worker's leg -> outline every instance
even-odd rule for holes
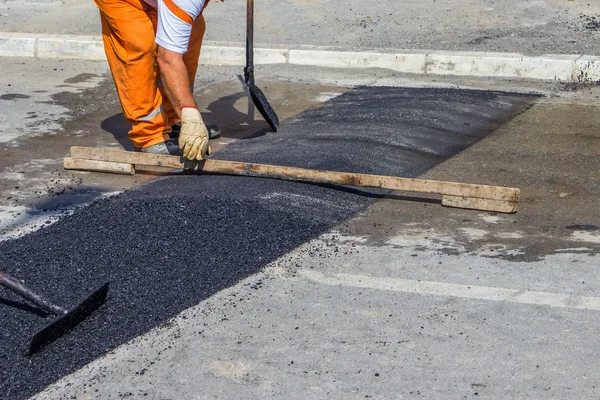
[[[199,61],[203,38],[206,30],[206,24],[202,13],[195,21],[192,30],[190,40],[188,47],[188,51],[184,54],[183,59],[187,69],[190,84],[190,88],[193,93],[194,84]],[[163,106],[169,123],[170,127],[178,117],[167,99],[165,94],[163,102]]]
[[[165,115],[162,109],[162,97],[157,87],[157,75],[155,30],[151,15],[153,10],[141,0],[95,0],[100,12],[102,23],[102,32],[106,54],[125,116],[133,124],[129,136],[136,148],[145,148],[161,142],[165,140],[165,128],[166,124]]]

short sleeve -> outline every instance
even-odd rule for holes
[[[205,0],[158,0],[158,24],[156,38],[156,43],[160,46],[168,50],[183,54],[187,53],[193,23],[203,10]]]

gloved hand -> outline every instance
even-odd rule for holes
[[[181,114],[181,130],[179,138],[179,146],[182,153],[186,159],[199,161],[204,159],[205,155],[210,154],[209,135],[200,113],[196,108],[188,107],[183,107]]]

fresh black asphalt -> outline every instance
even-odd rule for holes
[[[61,377],[76,370],[104,353],[165,322],[183,310],[258,271],[268,263],[340,223],[368,205],[376,198],[375,192],[256,178],[216,176],[176,176],[158,180],[110,199],[102,200],[50,226],[16,240],[0,243],[1,267],[61,304],[71,307],[106,280],[112,282],[107,304],[72,332],[32,358],[24,357],[30,336],[52,320],[7,290],[0,289],[0,398],[21,399],[33,395]],[[415,177],[476,142],[531,104],[534,98],[494,92],[440,89],[391,88],[370,87],[355,89],[282,124],[280,132],[237,142],[217,154],[215,158],[313,168]]]

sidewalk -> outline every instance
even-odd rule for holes
[[[578,1],[563,2],[553,1],[530,5],[510,0],[500,5],[487,1],[450,0],[442,7],[437,5],[436,12],[432,12],[432,3],[411,1],[387,4],[363,4],[356,0],[341,3],[319,0],[308,3],[297,1],[272,4],[267,8],[258,3],[256,17],[256,64],[285,64],[337,68],[383,68],[402,73],[553,80],[568,82],[595,82],[600,80],[600,57],[593,56],[600,23],[594,16],[600,12],[600,1],[585,3]],[[5,0],[0,6],[0,56],[104,60],[98,12],[94,4],[86,0],[69,0],[64,3],[51,0],[35,2],[36,13],[32,13],[30,2],[27,6],[13,0]],[[244,65],[245,10],[244,2],[227,1],[213,4],[206,12],[209,27],[201,59],[204,64],[223,65]]]
[[[256,42],[268,44],[331,46],[360,51],[385,48],[522,53],[526,55],[557,54],[597,54],[600,20],[595,19],[600,13],[600,0],[552,0],[529,2],[514,0],[469,0],[423,1],[419,0],[368,2],[360,0],[326,0],[271,2],[256,0]],[[24,2],[15,0],[0,0],[0,31],[76,35],[97,35],[101,32],[98,11],[91,0],[42,0]],[[245,33],[245,1],[226,0],[211,3],[206,12],[208,27],[206,39],[212,41],[244,42]]]

